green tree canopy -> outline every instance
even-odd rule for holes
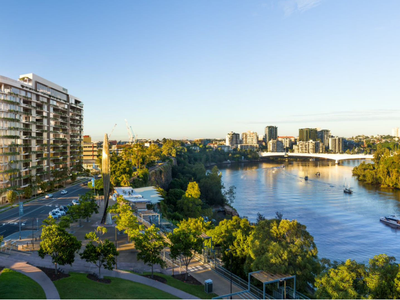
[[[265,270],[274,273],[296,275],[298,285],[300,290],[304,290],[308,283],[314,284],[314,274],[319,274],[320,268],[317,255],[318,251],[313,238],[308,232],[305,226],[299,223],[295,220],[265,220],[259,222],[254,231],[253,238],[250,245],[250,256],[254,260],[251,266],[252,270]]]
[[[194,256],[194,252],[201,253],[203,241],[199,233],[188,227],[184,227],[184,224],[179,224],[177,229],[176,227],[173,232],[168,235],[171,243],[170,248],[170,254],[173,259],[180,259],[186,267],[186,274],[185,278],[187,281],[188,273],[188,266]]]
[[[11,203],[15,203],[15,202],[17,198],[17,193],[13,190],[9,190],[8,192],[7,190],[6,196],[7,200]]]
[[[142,260],[145,263],[151,266],[152,271],[152,279],[153,277],[153,269],[155,264],[158,264],[164,267],[165,263],[160,256],[161,252],[164,248],[168,246],[168,243],[164,239],[164,237],[160,234],[159,229],[153,225],[134,237],[133,239],[135,243],[135,248],[140,251],[137,255],[138,260]]]
[[[125,201],[122,195],[117,198],[117,203],[112,206],[109,210],[110,213],[114,214],[112,218],[115,220],[116,226],[119,231],[123,231],[127,234],[129,238],[133,238],[140,233],[138,232],[144,227],[139,225],[137,218],[133,213],[132,209],[126,200]]]
[[[98,275],[101,279],[101,267],[104,267],[105,269],[112,270],[114,265],[116,264],[116,258],[119,254],[114,244],[107,239],[101,240],[99,236],[95,232],[91,232],[85,235],[85,239],[89,239],[89,243],[86,246],[84,251],[80,255],[80,257],[88,262],[95,264],[98,268]],[[95,230],[99,233],[105,234],[108,230],[104,227],[99,227]]]
[[[213,242],[216,247],[221,247],[223,255],[221,260],[224,262],[224,266],[239,276],[246,276],[246,271],[244,267],[246,261],[250,255],[250,246],[253,239],[254,226],[251,225],[247,219],[235,216],[230,220],[223,220],[213,229],[208,231],[208,235],[212,237]]]
[[[41,258],[43,258],[47,255],[51,256],[53,262],[55,266],[55,272],[57,275],[57,265],[63,265],[68,264],[72,265],[75,259],[75,255],[81,247],[81,242],[77,240],[77,238],[71,234],[67,233],[66,230],[55,224],[50,225],[44,225],[42,230],[40,246],[38,253]]]

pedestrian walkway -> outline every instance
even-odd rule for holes
[[[0,265],[21,273],[29,277],[38,283],[43,289],[45,293],[47,299],[60,299],[59,294],[55,286],[48,276],[43,272],[39,269],[25,262],[17,261],[9,257],[6,259],[0,256]]]
[[[53,283],[43,271],[31,265],[31,264],[43,267],[52,268],[54,267],[49,256],[42,259],[38,256],[33,254],[28,257],[23,257],[26,261],[22,262],[18,254],[11,256],[0,256],[0,265],[22,273],[28,276],[40,284],[45,292],[47,299],[60,299],[58,292]],[[106,270],[102,270],[102,274],[105,276],[115,277],[139,283],[153,287],[166,292],[177,297],[184,299],[198,299],[197,297],[165,284],[148,278],[131,273],[127,271],[113,269],[112,271]],[[64,271],[69,272],[97,273],[98,268],[80,259],[77,259],[72,266],[67,265],[61,267]]]

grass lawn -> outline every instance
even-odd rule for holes
[[[112,280],[110,284],[99,283],[86,278],[87,274],[79,273],[70,273],[70,277],[54,281],[54,283],[60,295],[61,299],[176,299],[178,298],[170,294],[146,285],[141,284],[118,278],[110,277],[104,277]]]
[[[0,275],[0,299],[46,299],[45,293],[40,285],[33,280],[27,276],[15,271],[5,268]]]
[[[200,298],[201,299],[210,299],[219,295],[212,293],[209,294],[204,291],[204,285],[194,285],[185,283],[168,275],[165,275],[161,273],[155,273],[153,274],[164,278],[167,280],[167,284],[178,289],[195,296]],[[151,272],[147,273],[143,273],[142,275],[151,275]]]

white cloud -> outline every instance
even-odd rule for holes
[[[281,0],[280,3],[284,11],[285,15],[285,16],[289,16],[296,12],[298,12],[302,13],[317,6],[321,3],[322,0]]]

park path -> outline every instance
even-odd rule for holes
[[[23,274],[29,277],[39,284],[43,289],[45,293],[47,299],[60,299],[58,291],[53,283],[47,275],[39,269],[27,263],[28,262],[16,261],[9,258],[5,259],[1,257],[0,260],[0,265]]]
[[[36,255],[24,256],[23,261],[17,257],[13,258],[12,255],[8,256],[4,256],[0,255],[0,265],[19,272],[31,278],[41,285],[46,295],[46,299],[60,299],[59,293],[53,283],[46,274],[39,269],[33,266],[34,265],[51,268],[54,267],[49,257],[42,259]],[[184,299],[199,299],[199,298],[166,284],[138,275],[125,271],[115,269],[112,271],[106,270],[102,270],[102,275],[119,278],[139,283],[156,288],[175,296]],[[90,270],[94,271],[98,268],[88,268],[87,263],[79,259],[77,259],[72,267],[68,265],[61,267],[68,272],[72,272],[91,273]]]

